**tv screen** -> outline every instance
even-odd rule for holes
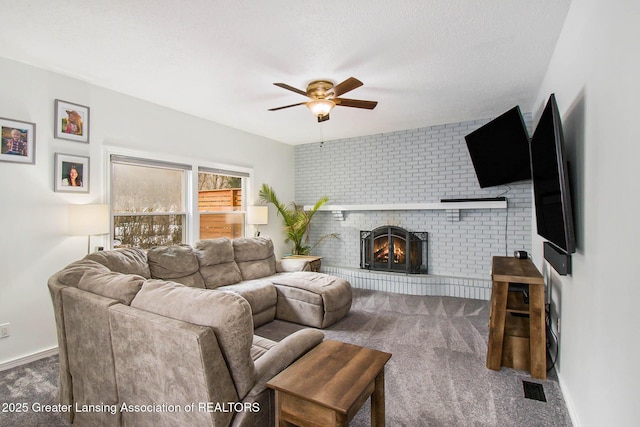
[[[469,134],[465,138],[470,156],[481,188],[496,186],[529,179],[531,178],[529,150],[529,137],[519,106],[516,106],[488,123]]]
[[[568,168],[564,155],[564,140],[561,120],[554,93],[552,94],[545,107],[531,140],[531,162],[537,229],[538,234],[568,254],[575,253],[575,238]]]

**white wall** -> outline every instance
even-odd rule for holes
[[[68,237],[67,204],[105,202],[105,146],[155,153],[163,156],[240,166],[253,169],[253,185],[249,199],[250,203],[257,201],[257,191],[263,182],[269,183],[285,201],[294,198],[294,150],[291,146],[236,130],[53,73],[0,58],[0,117],[36,123],[36,165],[0,162],[0,222],[2,226],[0,249],[0,323],[11,323],[11,336],[0,340],[0,365],[57,346],[52,306],[46,282],[49,276],[86,253],[86,237]],[[91,107],[90,144],[53,139],[55,98]],[[54,193],[53,188],[54,153],[90,156],[90,194]],[[262,232],[273,236],[277,254],[284,254],[287,250],[274,209],[270,214],[270,225],[260,227]],[[102,242],[100,237],[92,239],[92,246]]]
[[[640,93],[640,57],[638,53],[640,2],[629,0],[601,1],[573,1],[553,57],[538,95],[536,123],[549,94],[555,92],[563,119],[568,156],[572,164],[577,235],[577,252],[573,257],[573,275],[564,277],[552,275],[554,301],[560,316],[560,355],[557,368],[561,385],[575,424],[582,426],[636,426],[640,415],[637,403],[638,362],[640,350],[637,328],[640,323],[640,282],[638,274],[637,244],[640,240],[640,228],[637,217],[640,206],[640,137],[638,97]],[[542,241],[534,235],[535,261],[542,267]]]

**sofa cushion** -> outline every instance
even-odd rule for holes
[[[235,260],[240,270],[243,280],[251,280],[269,276],[276,273],[276,261],[274,251],[273,243],[270,238],[264,237],[258,237],[254,238],[239,238],[232,240]]]
[[[350,305],[352,300],[352,292],[350,284],[342,278],[322,273],[312,272],[293,272],[289,273],[280,273],[270,279],[276,286],[280,292],[283,292],[286,297],[314,304],[324,304],[324,310],[328,312],[337,310],[348,304]]]
[[[199,263],[194,250],[190,245],[173,245],[171,246],[162,246],[150,248],[147,254],[148,261],[151,277],[161,279],[174,281],[191,287],[204,288],[204,281],[199,271]]]
[[[120,424],[120,414],[109,411],[97,412],[79,410],[74,404],[95,404],[118,405],[118,397],[109,321],[109,308],[115,305],[120,305],[116,300],[104,297],[72,287],[65,287],[62,291],[63,320],[66,345],[65,356],[71,380],[72,400],[69,404],[74,426],[115,426]],[[19,425],[36,425],[36,423],[18,422]]]
[[[274,283],[278,293],[276,318],[319,328],[325,328],[341,319],[349,312],[352,301],[352,291],[350,283],[341,278],[321,273],[309,272],[293,272],[289,273],[280,273],[271,277],[270,280]]]
[[[254,314],[259,313],[271,307],[275,307],[277,302],[277,294],[276,289],[272,282],[266,279],[257,279],[255,280],[244,281],[239,283],[218,288],[218,290],[230,291],[239,294],[248,301]]]
[[[238,394],[241,399],[248,393],[255,381],[255,368],[251,355],[251,348],[253,340],[253,325],[250,306],[244,298],[233,293],[193,288],[175,283],[152,279],[146,281],[132,302],[130,306],[175,319],[210,327],[214,330],[222,351],[227,362]]]
[[[136,274],[147,278],[151,278],[146,252],[138,248],[121,248],[116,250],[94,252],[85,256],[85,259],[93,260],[109,268],[110,270],[125,274]]]
[[[266,387],[266,383],[296,360],[323,341],[324,337],[323,333],[317,330],[305,328],[292,333],[273,345],[275,343],[258,336],[254,336],[254,345],[255,363],[257,375],[256,384],[249,394],[251,396],[261,393]]]
[[[111,332],[119,401],[128,405],[173,404],[176,411],[123,410],[121,424],[100,425],[104,427],[205,426],[230,426],[234,415],[233,411],[206,412],[203,407],[189,411],[192,404],[202,405],[198,402],[237,402],[238,398],[233,381],[213,329],[159,315],[146,311],[118,304],[109,308]],[[97,427],[95,423],[86,425]]]
[[[277,342],[271,340],[257,335],[254,335],[252,347],[251,352],[251,356],[255,363],[256,359],[257,360],[269,350],[277,345]]]
[[[211,289],[240,282],[242,278],[240,271],[234,259],[234,250],[230,239],[226,238],[219,238],[217,239],[211,239],[201,240],[195,243],[194,247],[200,268],[200,272],[204,280],[205,287]]]
[[[104,272],[87,270],[80,280],[78,284],[79,289],[88,291],[99,295],[117,300],[125,305],[129,305],[142,286],[146,279],[142,276],[130,274],[124,274],[110,271]]]
[[[78,284],[83,275],[89,271],[98,272],[109,272],[110,270],[105,266],[95,261],[87,259],[81,259],[70,264],[61,271],[58,276],[58,280],[63,284],[69,286],[78,287]]]

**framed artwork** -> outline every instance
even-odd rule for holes
[[[64,139],[80,142],[89,143],[90,117],[90,111],[89,107],[76,104],[56,99],[55,102],[55,138]]]
[[[55,153],[55,163],[54,192],[61,192],[84,193],[89,193],[89,157],[70,155],[69,154]]]
[[[26,122],[4,118],[0,118],[1,143],[0,150],[0,161],[30,164],[35,164],[35,131],[36,127],[35,123]]]

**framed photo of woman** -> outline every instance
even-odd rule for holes
[[[89,193],[89,157],[70,155],[69,154],[55,153],[55,163],[54,192]]]
[[[89,143],[90,115],[90,107],[55,99],[55,138],[71,140],[79,142]]]
[[[0,161],[30,164],[35,164],[35,123],[26,122],[4,118],[0,118],[1,145],[0,146]]]

